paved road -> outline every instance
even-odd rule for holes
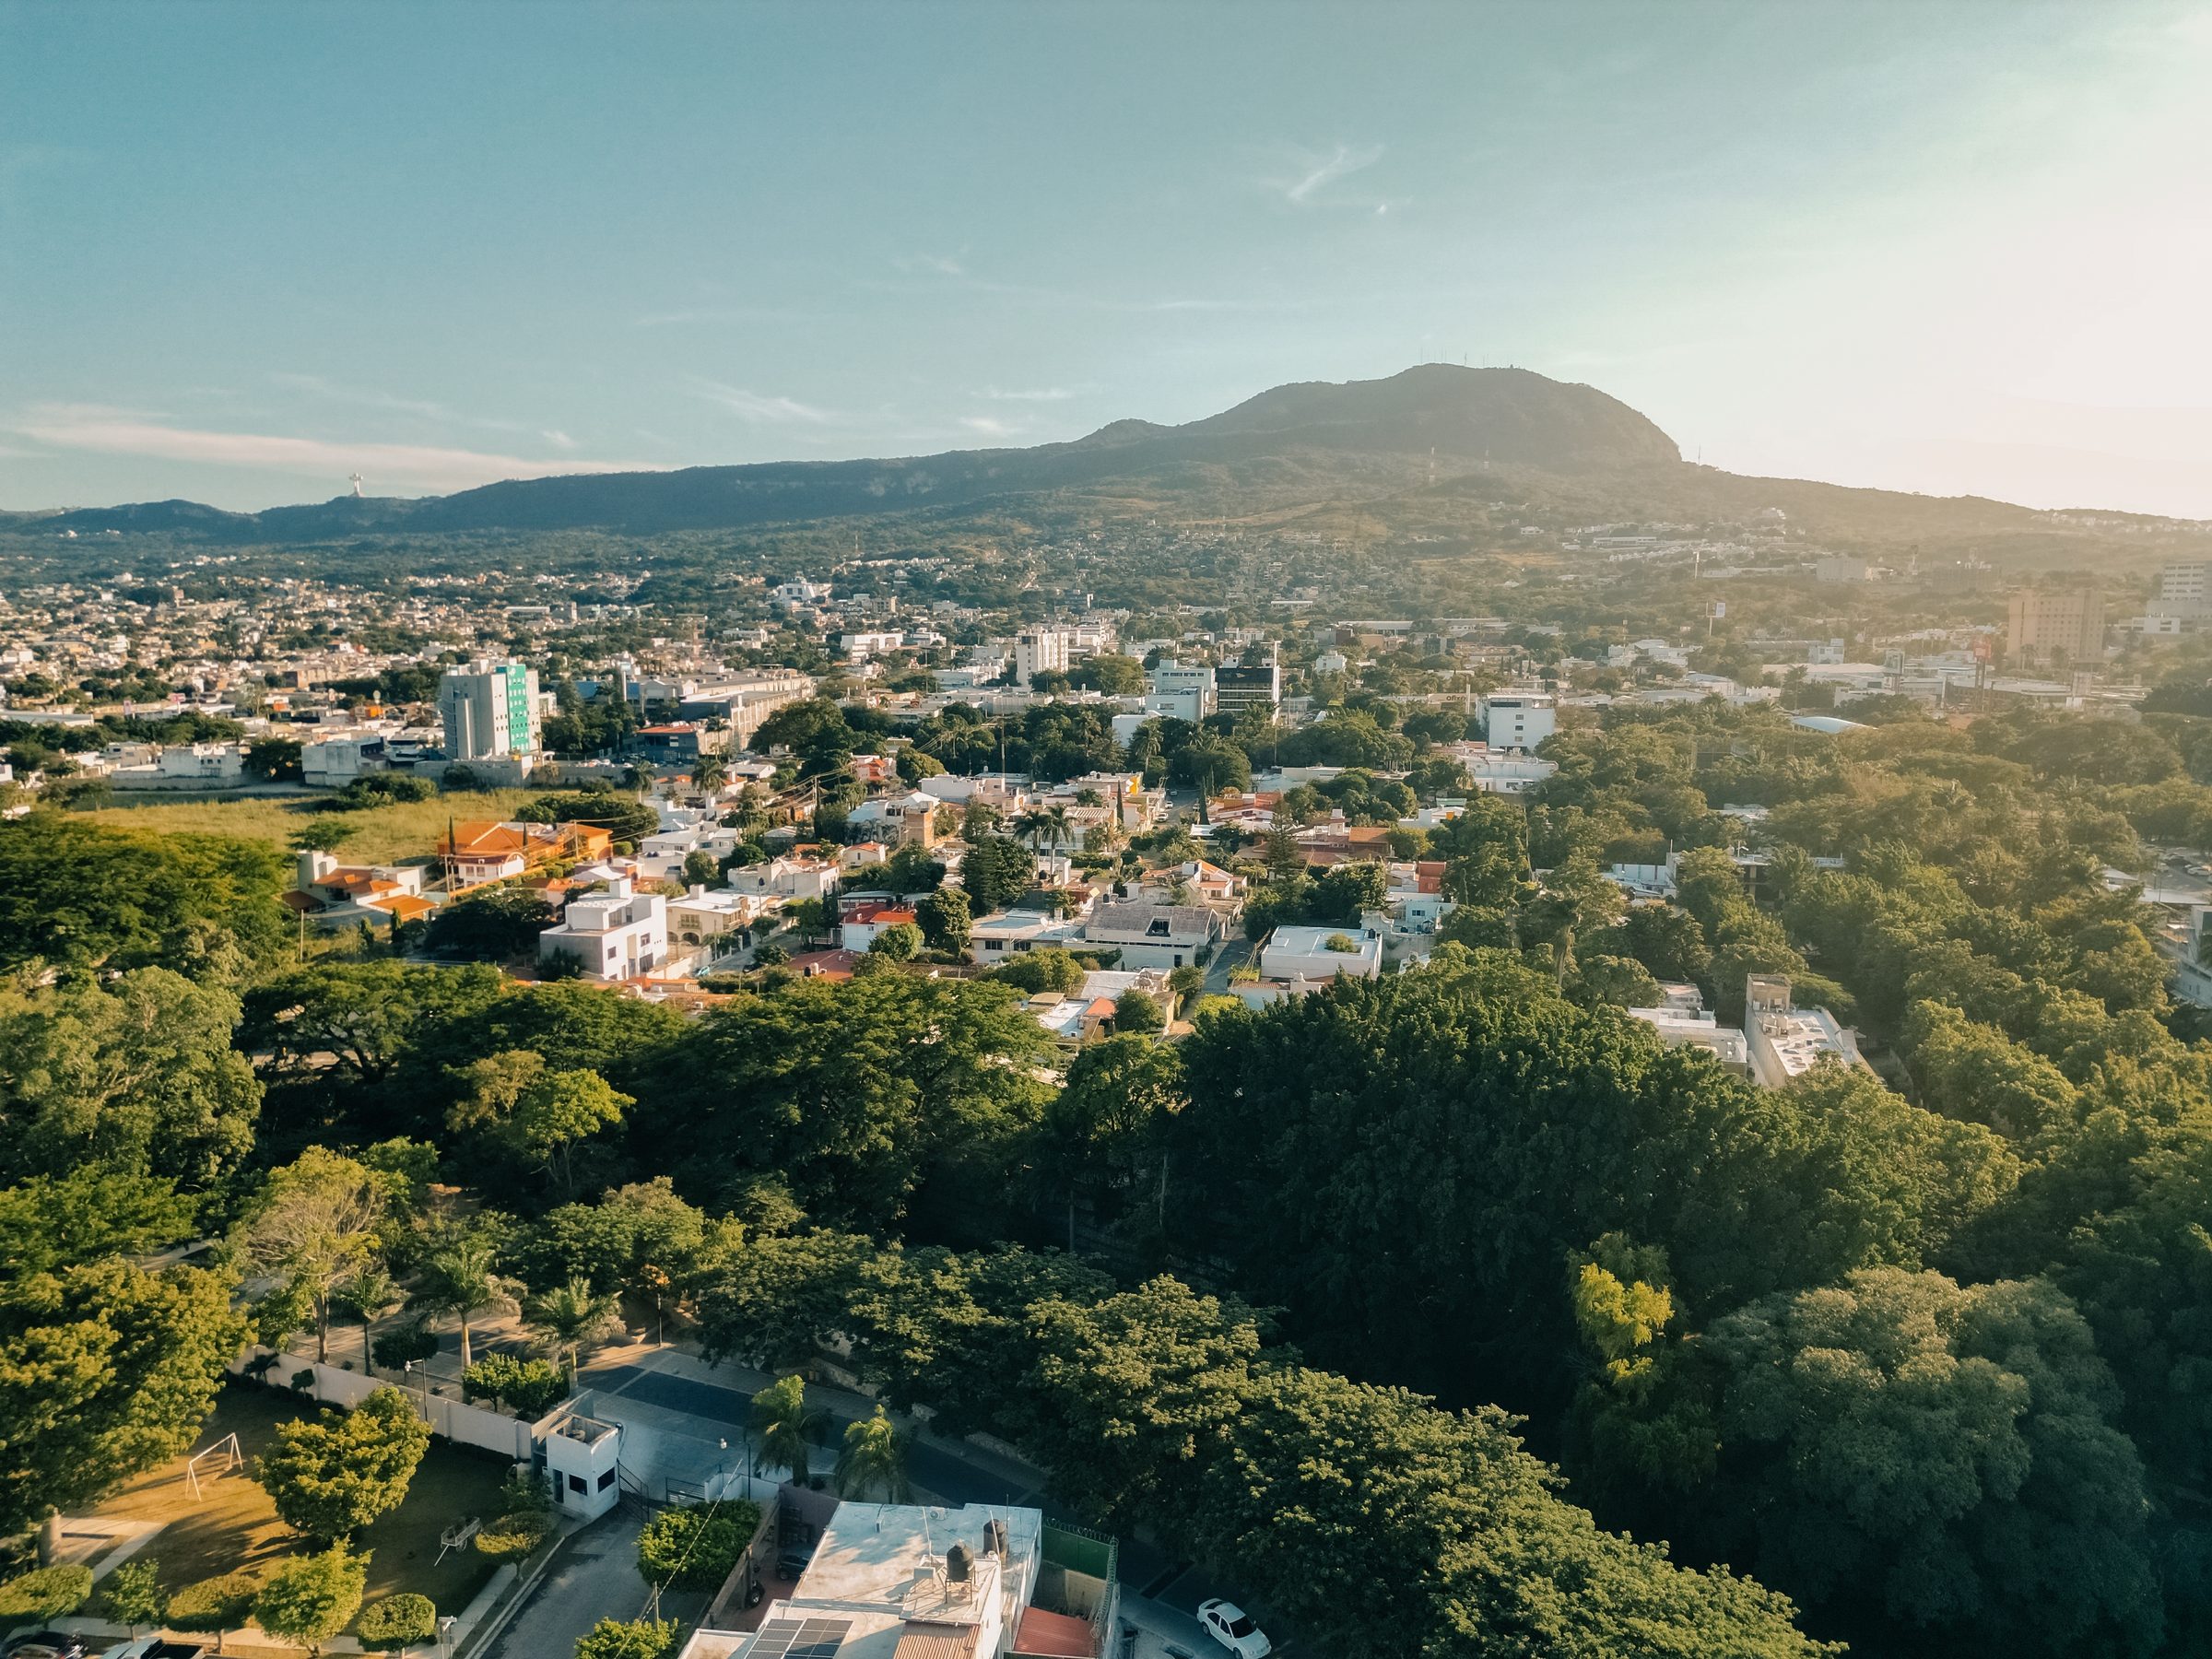
[[[641,1524],[618,1509],[577,1532],[560,1545],[560,1557],[479,1659],[555,1659],[573,1653],[576,1641],[604,1618],[629,1619],[638,1617],[651,1589],[637,1571],[637,1542]],[[704,1612],[709,1598],[700,1594],[664,1595],[661,1617],[696,1620]]]

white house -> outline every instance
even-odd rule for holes
[[[1270,935],[1261,953],[1260,970],[1264,980],[1328,981],[1339,972],[1354,978],[1380,978],[1382,953],[1382,942],[1358,927],[1347,929],[1321,926],[1279,926]],[[1330,947],[1331,939],[1352,946],[1349,951]]]
[[[606,891],[570,901],[562,924],[540,934],[539,960],[547,962],[565,950],[582,959],[585,978],[605,984],[640,977],[665,965],[668,950],[666,899],[659,893],[635,893],[629,877],[613,877]]]
[[[1224,935],[1227,926],[1219,912],[1199,906],[1120,903],[1099,905],[1083,926],[1085,942],[1102,949],[1120,949],[1119,967],[1170,969],[1194,964],[1199,952],[1212,948]]]

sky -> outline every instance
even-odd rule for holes
[[[1378,379],[1425,360],[1512,364],[1605,390],[1654,419],[1691,457],[1740,473],[2212,518],[2212,7],[2155,4],[105,4],[0,0],[0,509],[189,498],[242,511],[346,493],[413,496],[553,473],[936,452],[1065,441],[1123,418],[1187,422],[1288,381]]]

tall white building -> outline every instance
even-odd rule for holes
[[[636,893],[629,877],[614,877],[606,891],[569,902],[561,924],[540,933],[539,959],[544,962],[565,951],[582,960],[584,978],[601,983],[634,979],[665,964],[668,952],[666,899],[659,893]]]
[[[1168,716],[1196,724],[1214,710],[1215,669],[1204,665],[1183,665],[1170,658],[1162,661],[1148,674],[1148,688],[1144,706],[1147,716]]]
[[[1526,693],[1495,694],[1486,700],[1487,740],[1490,748],[1532,749],[1556,731],[1556,702],[1551,696]]]
[[[1035,674],[1050,670],[1065,672],[1071,665],[1074,636],[1071,630],[1053,627],[1021,630],[1016,641],[1016,677],[1018,687],[1028,689]]]
[[[539,750],[540,707],[535,672],[519,661],[482,659],[446,672],[440,684],[439,707],[448,758],[458,762]]]
[[[2153,617],[2204,618],[2212,608],[2212,565],[2198,563],[2171,563],[2162,568],[2159,600],[2149,610]]]

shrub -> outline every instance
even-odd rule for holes
[[[366,1606],[356,1628],[356,1635],[363,1647],[371,1651],[387,1651],[433,1640],[437,1630],[437,1613],[433,1602],[425,1595],[403,1593],[382,1598]]]
[[[1359,945],[1346,935],[1339,933],[1331,935],[1324,942],[1324,948],[1329,951],[1343,954],[1357,954],[1359,948]]]
[[[177,1591],[170,1599],[165,1619],[169,1629],[190,1633],[215,1633],[219,1650],[224,1631],[243,1626],[250,1615],[261,1584],[254,1574],[241,1571],[203,1580]]]
[[[150,1558],[143,1557],[122,1563],[108,1577],[103,1597],[105,1617],[111,1621],[124,1624],[135,1640],[138,1626],[159,1624],[167,1603],[159,1589],[159,1563]]]
[[[676,1590],[712,1594],[726,1579],[759,1524],[760,1512],[757,1505],[743,1500],[707,1507],[665,1510],[641,1532],[639,1541],[639,1571],[647,1581]]]
[[[89,1598],[94,1582],[90,1569],[80,1565],[48,1567],[29,1572],[0,1587],[0,1629],[18,1622],[52,1620],[75,1613]]]
[[[515,1407],[524,1416],[535,1418],[565,1394],[566,1377],[545,1359],[519,1360],[511,1355],[494,1353],[468,1367],[463,1375],[464,1396],[488,1396]]]
[[[552,1507],[551,1477],[540,1474],[528,1465],[518,1465],[512,1470],[499,1490],[503,1515],[532,1514],[546,1515]]]
[[[537,1511],[522,1511],[503,1516],[479,1533],[474,1541],[477,1551],[500,1561],[518,1560],[534,1551],[550,1528],[549,1516]]]
[[[674,1621],[624,1621],[604,1619],[575,1644],[575,1659],[657,1659],[673,1645],[679,1626]]]

